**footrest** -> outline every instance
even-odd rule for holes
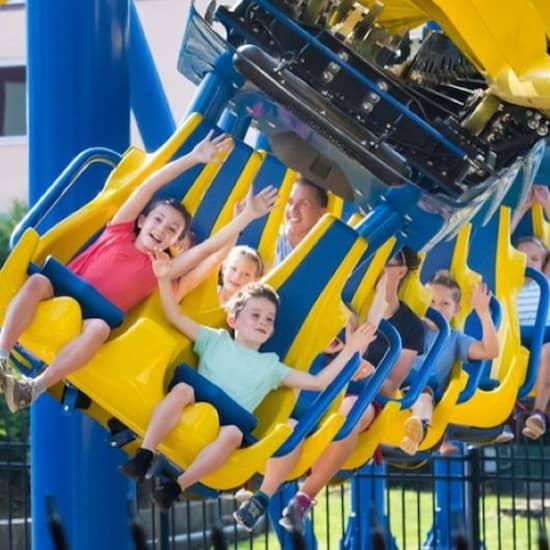
[[[62,401],[63,407],[63,411],[69,413],[75,410],[85,410],[89,408],[92,402],[89,397],[73,385],[66,383],[63,392]]]
[[[490,428],[480,428],[456,425],[449,425],[447,434],[449,439],[478,444],[491,444],[502,433],[504,426],[500,425]]]
[[[107,423],[109,428],[110,434],[110,446],[112,447],[121,448],[125,445],[137,439],[137,435],[119,420],[113,417]]]
[[[431,459],[432,455],[431,451],[419,451],[413,456],[409,455],[400,449],[396,447],[384,445],[381,445],[382,453],[384,459],[387,463],[400,468],[407,469],[414,469],[419,468],[425,464],[427,460]]]

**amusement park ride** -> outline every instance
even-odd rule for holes
[[[499,327],[501,356],[491,363],[457,365],[415,461],[426,458],[448,428],[461,441],[492,443],[519,399],[533,391],[545,322],[534,327],[530,351],[522,346],[515,302],[525,274],[525,258],[510,246],[510,211],[526,194],[542,161],[550,123],[550,4],[545,0],[340,0],[242,0],[228,7],[211,2],[203,15],[192,4],[179,58],[179,70],[199,87],[186,119],[162,146],[149,154],[132,147],[122,156],[106,150],[85,152],[61,175],[14,234],[12,252],[0,274],[0,319],[30,270],[42,270],[62,282],[67,275],[62,266],[100,230],[133,189],[161,164],[190,150],[210,129],[231,134],[236,144],[222,165],[191,170],[168,187],[167,194],[179,197],[194,215],[193,230],[202,240],[230,219],[233,206],[252,184],[256,190],[276,184],[284,202],[298,172],[331,192],[329,212],[288,258],[263,278],[282,295],[276,335],[266,346],[293,367],[306,370],[345,321],[343,299],[353,304],[363,316],[372,297],[374,284],[391,252],[405,245],[425,253],[422,279],[439,267],[448,267],[462,286],[483,277],[494,293],[493,312]],[[105,426],[117,426],[112,441],[131,451],[144,432],[154,406],[161,400],[172,371],[179,362],[195,363],[190,344],[167,325],[156,293],[128,314],[92,361],[51,392],[70,410],[83,404],[85,412]],[[348,419],[337,413],[339,398],[352,373],[347,371],[317,400],[292,434],[285,422],[296,403],[296,394],[284,389],[271,393],[255,412],[258,421],[249,445],[237,450],[222,468],[202,480],[198,495],[234,489],[263,471],[268,457],[305,441],[301,459],[290,479],[303,475],[330,441],[343,437],[376,395],[387,370],[380,370],[367,384]],[[79,333],[87,290],[80,295],[57,297],[42,305],[36,319],[23,336],[14,358],[27,372],[49,363],[64,344]],[[410,406],[422,388],[438,350],[434,349],[424,363],[422,379],[407,393],[388,401],[344,468],[349,476],[369,462],[377,446],[383,444],[389,460],[403,461],[390,449],[399,443]],[[200,402],[185,410],[180,422],[159,450],[174,469],[185,469],[196,454],[218,434],[219,416],[214,406]],[[98,196],[48,230],[41,228],[67,186],[73,185],[90,162],[98,160],[115,166]],[[181,307],[201,323],[223,326],[212,277],[183,301]],[[241,235],[241,242],[257,247],[269,264],[283,213],[276,210]],[[419,276],[402,287],[401,296],[422,316],[430,303]],[[549,229],[537,208],[519,230],[547,237]],[[364,548],[369,517],[362,526],[351,525],[345,548]],[[431,532],[433,548],[450,548],[450,539],[440,524]],[[466,316],[471,309],[466,300],[458,327],[474,334],[477,329]],[[383,369],[391,369],[401,343],[390,335],[391,347]],[[548,304],[542,299],[538,316],[544,321]]]

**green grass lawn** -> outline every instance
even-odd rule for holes
[[[507,550],[515,547],[521,550],[535,548],[538,525],[535,519],[528,520],[518,516],[514,518],[503,513],[504,509],[513,507],[512,497],[498,497],[486,494],[480,518],[481,530],[487,550]],[[391,510],[391,530],[400,549],[419,549],[432,523],[434,511],[434,501],[431,493],[395,488],[389,490],[389,499],[385,506]],[[349,513],[349,496],[346,484],[342,490],[339,486],[330,488],[330,496],[328,502],[325,494],[319,499],[315,508],[314,521],[319,550],[338,550],[340,541]],[[263,533],[247,541],[241,542],[233,548],[240,550],[262,550],[267,548],[273,550],[280,549],[277,539],[271,531],[267,536]],[[517,508],[523,500],[518,497],[515,503]],[[546,506],[550,506],[549,498]],[[550,524],[547,528],[550,532]]]

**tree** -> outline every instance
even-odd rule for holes
[[[27,208],[24,202],[16,198],[10,205],[8,212],[0,214],[0,267],[4,263],[9,254],[9,240],[12,232],[18,222],[22,219],[26,212]]]
[[[11,415],[8,411],[4,399],[0,399],[0,440],[6,440],[15,442],[20,441],[26,441],[28,429],[28,411],[24,411],[16,415]],[[11,203],[7,212],[0,214],[0,266],[3,265],[10,252],[9,247],[9,240],[12,232],[16,225],[23,217],[27,211],[27,207],[23,201],[16,199]]]

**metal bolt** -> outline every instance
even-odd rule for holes
[[[374,105],[368,101],[363,101],[361,105],[362,110],[367,114],[372,112],[374,107]]]
[[[368,97],[369,101],[375,104],[380,101],[380,96],[374,92],[372,91],[368,93]]]
[[[348,61],[349,59],[349,54],[344,50],[340,50],[342,51],[338,52],[338,57],[344,61]]]

